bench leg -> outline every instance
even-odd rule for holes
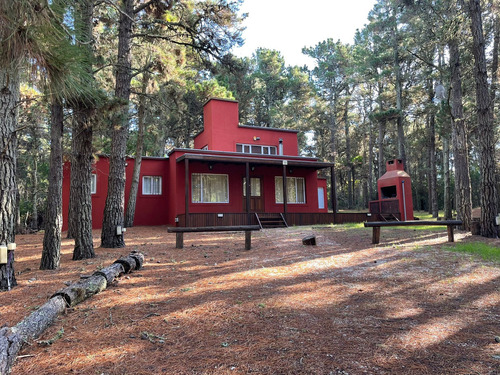
[[[373,227],[372,238],[372,244],[379,244],[380,238],[380,227]]]
[[[251,248],[251,236],[252,232],[250,231],[245,231],[245,250],[250,250]]]
[[[178,249],[182,249],[183,247],[183,232],[177,232],[176,235],[176,248]]]
[[[448,238],[448,242],[454,242],[454,230],[453,226],[447,226]]]

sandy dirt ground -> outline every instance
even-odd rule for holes
[[[127,248],[99,249],[99,231],[94,231],[97,258],[72,262],[73,240],[64,240],[61,267],[58,271],[38,271],[43,234],[18,235],[15,267],[18,286],[10,292],[0,293],[0,325],[14,325],[40,306],[67,282],[76,281],[133,250],[143,252],[146,260],[143,269],[121,277],[101,293],[66,312],[39,339],[24,346],[13,369],[13,374],[25,375],[60,374],[310,374],[500,374],[500,343],[495,342],[495,336],[500,336],[500,266],[450,251],[445,228],[436,230],[382,229],[380,245],[371,245],[371,230],[347,225],[263,230],[252,235],[252,250],[244,251],[244,233],[217,233],[185,234],[183,250],[175,249],[175,234],[168,234],[165,227],[129,227],[126,237]],[[458,232],[455,237],[457,242],[488,241],[500,247],[500,242]],[[309,234],[317,236],[317,246],[303,246],[301,239]]]

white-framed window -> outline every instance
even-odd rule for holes
[[[287,177],[286,181],[287,197],[287,203],[295,204],[306,203],[305,194],[305,179],[301,177]],[[275,176],[275,199],[276,203],[283,203],[283,177]]]
[[[209,150],[208,145],[208,144],[204,146],[200,149],[203,150]]]
[[[241,144],[236,144],[236,150],[237,152],[253,154],[275,155],[276,155],[276,147],[274,146],[263,146],[259,145]]]
[[[192,203],[229,203],[229,189],[228,174],[205,174],[193,173],[191,177],[192,193]]]
[[[91,194],[96,194],[97,190],[97,175],[93,173],[92,175],[91,173]]]
[[[318,187],[318,208],[320,209],[324,209],[325,207],[324,190],[324,188],[322,187]]]
[[[142,194],[145,195],[161,195],[162,193],[162,177],[160,176],[143,176],[142,181]]]

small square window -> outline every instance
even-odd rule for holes
[[[161,195],[162,193],[162,177],[160,176],[143,176],[142,190],[142,194],[145,195]]]

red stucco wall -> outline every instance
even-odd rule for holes
[[[143,159],[141,168],[141,172],[136,207],[136,212],[134,221],[134,225],[166,225],[168,221],[166,206],[168,191],[168,174],[167,176],[168,165],[164,159]],[[108,187],[109,163],[107,157],[100,157],[93,166],[93,173],[97,174],[96,185],[96,193],[92,195],[92,228],[97,229],[102,227],[103,216]],[[63,230],[67,230],[68,222],[68,214],[70,187],[70,163],[65,163],[63,173]],[[142,176],[162,176],[162,195],[142,195]],[[135,159],[127,159],[126,178],[125,206],[128,201]]]
[[[278,153],[279,141],[281,138],[283,142],[283,155],[298,156],[298,145],[297,132],[281,129],[267,128],[248,126],[239,126],[238,107],[238,103],[233,101],[216,99],[212,99],[204,106],[204,131],[195,137],[194,142],[194,149],[200,149],[208,144],[209,150],[235,152],[237,143],[268,146],[275,146]]]

